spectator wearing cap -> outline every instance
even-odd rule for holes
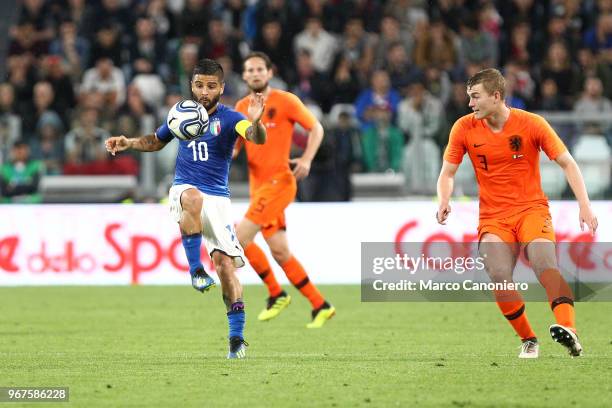
[[[395,121],[398,105],[400,101],[400,93],[391,87],[389,76],[387,72],[383,70],[377,70],[372,73],[371,87],[364,90],[360,93],[355,103],[357,116],[360,122],[363,131],[375,125],[377,119],[380,112],[384,114],[390,113],[391,117],[391,122]]]
[[[41,202],[41,197],[38,193],[38,187],[39,181],[44,171],[44,166],[42,162],[31,158],[28,143],[23,140],[18,140],[12,145],[10,156],[10,161],[4,163],[0,168],[0,201],[7,203],[34,203]]]

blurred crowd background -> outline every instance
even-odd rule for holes
[[[485,67],[498,67],[507,78],[507,105],[543,113],[578,159],[595,198],[610,198],[610,152],[612,129],[612,0],[259,0],[3,0],[3,33],[0,47],[0,151],[2,200],[43,201],[39,183],[50,176],[101,175],[126,175],[135,177],[138,187],[126,194],[139,200],[163,197],[173,172],[176,143],[147,159],[141,154],[123,154],[113,158],[106,153],[102,141],[112,134],[133,137],[153,132],[176,101],[190,96],[189,78],[198,58],[215,58],[224,66],[226,86],[222,102],[231,105],[248,91],[241,79],[242,58],[251,50],[267,52],[274,64],[275,77],[271,85],[297,94],[323,122],[327,134],[307,180],[300,185],[299,199],[306,201],[350,200],[360,187],[388,185],[394,195],[432,195],[449,129],[457,118],[470,112],[465,87],[466,78]],[[570,196],[560,171],[542,169],[546,190],[553,199]],[[456,193],[476,195],[476,186],[466,158]],[[245,159],[241,156],[233,165],[232,185],[247,182]],[[305,144],[305,130],[294,129],[295,155]]]

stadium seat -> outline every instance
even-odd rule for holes
[[[115,203],[133,195],[139,186],[136,177],[132,176],[95,176],[91,175],[87,176],[74,176],[45,176],[41,178],[39,188],[43,198],[43,202],[48,203]]]
[[[441,153],[439,147],[430,139],[424,139],[420,140],[412,140],[404,147],[402,167],[406,180],[408,191],[418,194],[432,194],[436,192],[436,185],[441,165]]]
[[[323,121],[325,116],[320,106],[314,103],[305,103],[305,105],[311,112],[319,121]]]
[[[540,152],[540,171],[542,188],[546,195],[551,199],[559,199],[565,190],[567,185],[567,181],[563,172],[556,162],[550,160],[544,152]]]
[[[473,166],[467,154],[463,159],[463,160],[457,171],[455,177],[454,194],[457,196],[471,196],[476,197],[478,194],[478,187]]]
[[[600,135],[594,135],[587,134],[581,135],[574,147],[572,153],[582,172],[589,195],[593,198],[603,198],[604,195],[610,184],[612,158],[611,150],[604,137]]]
[[[382,196],[391,197],[402,197],[404,192],[405,176],[400,173],[388,172],[390,173],[356,173],[351,175],[351,182],[353,186],[353,194],[355,198],[378,197]]]
[[[354,126],[358,126],[358,121],[356,115],[356,110],[354,104],[337,103],[339,104],[334,104],[331,108],[327,118],[330,126],[337,126],[340,113],[345,112],[349,114],[351,118],[351,122]]]

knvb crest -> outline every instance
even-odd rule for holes
[[[522,140],[521,136],[517,135],[514,135],[509,138],[509,142],[511,150],[515,152],[518,152],[521,148],[522,144]]]
[[[276,109],[273,107],[272,107],[267,110],[267,116],[269,120],[271,120],[275,117],[276,113]]]
[[[221,132],[221,124],[219,119],[215,119],[211,121],[210,126],[210,131],[213,136],[218,136]]]

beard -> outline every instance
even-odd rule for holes
[[[218,94],[218,95],[206,101],[203,99],[197,99],[198,102],[204,106],[207,111],[211,109],[216,106],[220,99],[221,94]]]
[[[269,83],[270,82],[265,82],[261,85],[255,86],[257,85],[249,86],[249,88],[255,93],[260,93],[262,92],[268,87]]]

